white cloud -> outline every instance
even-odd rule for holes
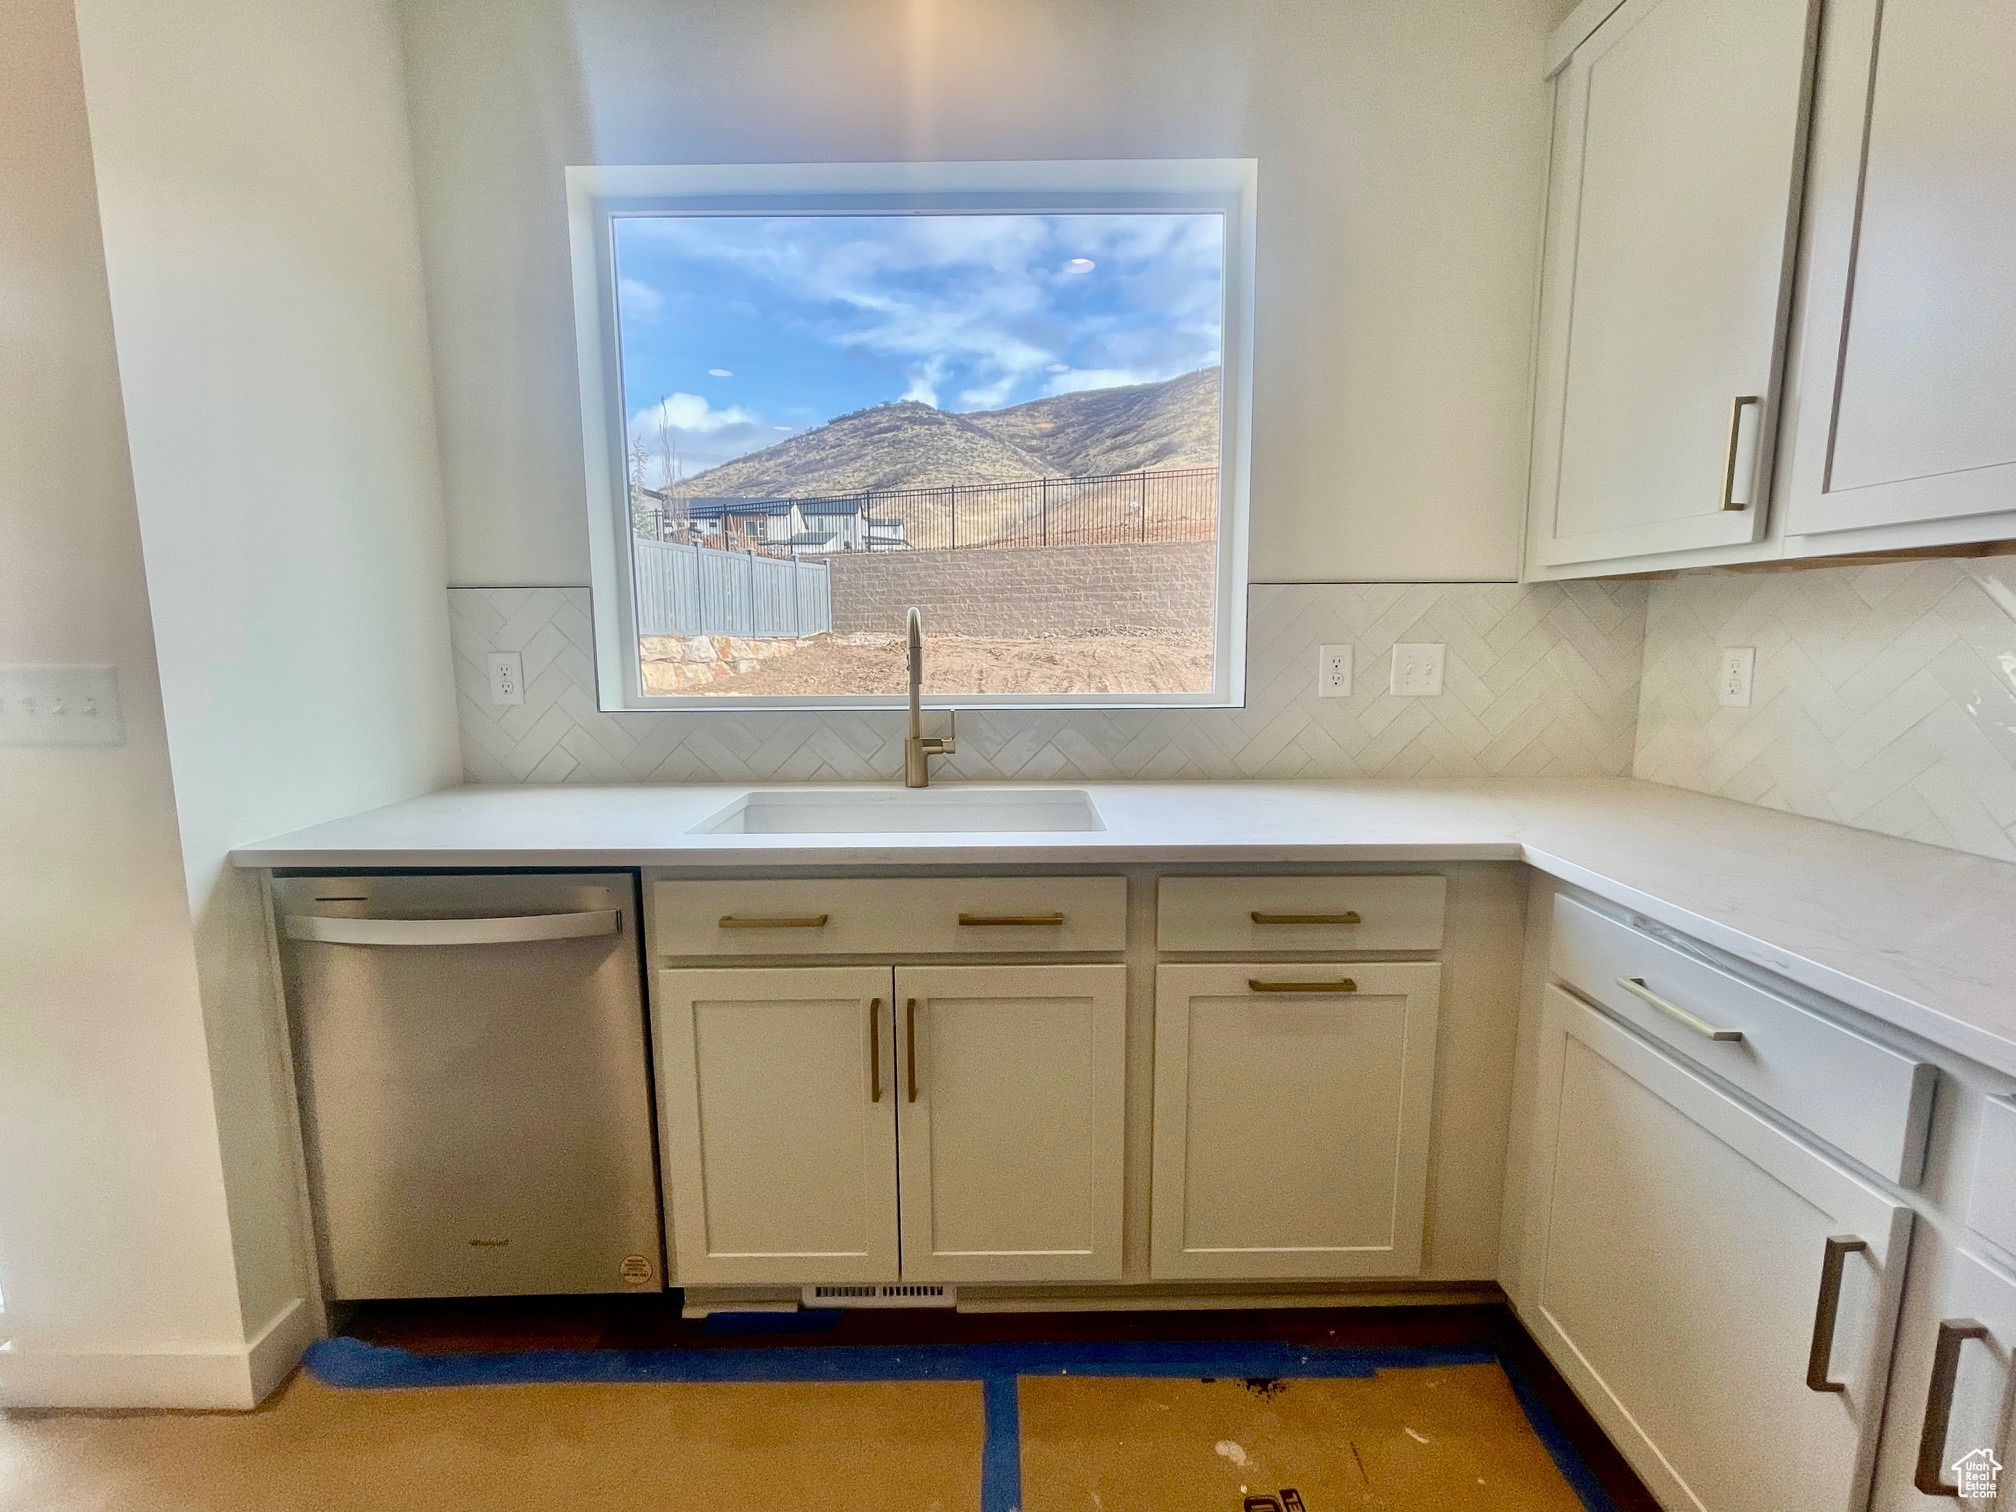
[[[649,284],[633,278],[624,277],[619,282],[619,301],[624,315],[649,319],[661,313],[666,303],[663,293]]]
[[[943,377],[945,364],[941,356],[934,355],[927,362],[912,365],[908,372],[908,386],[901,397],[905,401],[914,401],[937,407],[939,402],[938,385]]]
[[[720,378],[731,378],[735,375],[732,371],[724,368],[711,368],[707,370],[709,376]]]
[[[962,407],[969,412],[1001,408],[1008,403],[1019,374],[1003,374],[991,383],[964,389],[959,396]]]
[[[1177,372],[1146,372],[1124,368],[1101,368],[1097,369],[1073,369],[1053,375],[1045,385],[1045,394],[1054,395],[1153,382],[1176,376]]]
[[[662,416],[662,423],[683,430],[705,433],[719,430],[732,425],[752,423],[753,417],[738,405],[716,410],[705,397],[677,391],[655,406],[647,407],[647,411]]]
[[[773,428],[739,405],[716,409],[702,396],[681,392],[639,409],[630,417],[628,431],[632,447],[643,446],[645,479],[649,486],[662,487],[675,470],[679,477],[689,477],[774,442]]]

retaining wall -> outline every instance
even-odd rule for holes
[[[832,622],[835,633],[901,632],[906,608],[918,607],[930,632],[1020,638],[1035,634],[1111,632],[1132,629],[1208,629],[1213,623],[1216,542],[1184,541],[1030,548],[977,548],[840,553],[831,557]]]

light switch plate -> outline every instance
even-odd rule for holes
[[[117,687],[116,669],[109,666],[0,666],[0,746],[121,746],[125,739]]]
[[[524,704],[524,692],[521,654],[517,652],[495,652],[488,655],[489,704],[496,706],[518,706]]]
[[[1442,643],[1401,643],[1394,646],[1389,690],[1395,696],[1439,696],[1443,691],[1445,647]]]
[[[1319,698],[1343,698],[1351,696],[1353,689],[1353,655],[1351,645],[1324,645],[1319,648],[1319,664],[1317,690]]]
[[[1755,647],[1737,647],[1722,649],[1717,688],[1719,704],[1726,707],[1749,707],[1752,701],[1755,655]]]

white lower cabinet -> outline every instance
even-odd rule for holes
[[[1715,1512],[1860,1512],[1867,1502],[1912,1220],[1910,1208],[1734,1100],[1619,1024],[1553,986],[1543,1002],[1519,1311],[1550,1356],[1664,1506]]]
[[[1117,965],[898,967],[894,992],[900,1016],[900,1178],[903,1273],[906,1279],[947,1282],[1119,1279],[1121,1268],[1125,1127],[1125,968]]]
[[[666,1206],[678,1281],[712,1283],[891,1281],[899,1278],[892,977],[888,967],[815,967],[780,969],[665,970],[658,974],[654,1021]]]
[[[1151,1266],[1155,1278],[1319,1278],[1413,1275],[1421,1265],[1440,972],[1434,963],[1362,963],[1162,965],[1157,976]]]
[[[655,1012],[662,1154],[676,1281],[695,1284],[1116,1279],[1120,1275],[1125,1091],[1125,967],[1114,965],[671,969],[658,973]]]
[[[1937,1279],[1929,1313],[1922,1321],[1923,1337],[1909,1341],[1915,1348],[1911,1367],[1900,1366],[1898,1391],[1906,1399],[1892,1404],[1897,1457],[1907,1459],[1910,1487],[1885,1505],[1923,1507],[1949,1504],[1958,1492],[1960,1506],[1986,1512],[2005,1502],[2016,1482],[2016,1407],[2016,1275],[1963,1250],[1953,1250]]]

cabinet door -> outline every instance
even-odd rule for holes
[[[891,972],[887,967],[662,970],[654,1007],[661,1141],[677,1280],[687,1282],[893,1281],[897,1279],[896,1098]]]
[[[1180,965],[1159,967],[1157,980],[1151,1272],[1158,1278],[1309,1278],[1412,1275],[1421,1265],[1440,969],[1432,963],[1354,963],[1347,965]]]
[[[1754,541],[1762,530],[1802,170],[1809,61],[1817,12],[1812,0],[1627,0],[1571,57],[1558,81],[1535,420],[1532,565],[1545,568]]]
[[[1548,988],[1543,1010],[1521,1313],[1536,1337],[1662,1504],[1721,1512],[1858,1512],[1866,1505],[1910,1229],[1910,1210],[1720,1092],[1623,1027],[1557,988]]]
[[[1907,4],[1838,0],[1830,15],[1827,73],[1816,127],[1813,235],[1803,317],[1802,391],[1787,530],[1799,534],[2016,512],[2016,128],[2016,7],[2003,0],[1913,0]],[[2016,534],[2016,517],[1983,530],[1953,530],[1926,541]]]
[[[1892,1408],[1897,1480],[1909,1479],[1911,1490],[1899,1489],[1887,1504],[1920,1508],[1954,1504],[1942,1486],[1970,1493],[1959,1498],[1960,1507],[1989,1512],[2009,1496],[2016,1463],[2016,1423],[2012,1423],[2012,1399],[2016,1399],[2016,1276],[1963,1250],[1953,1250],[1937,1277],[1928,1316],[1914,1319],[1910,1365],[1899,1364],[1899,1392],[1912,1395]]]
[[[905,1279],[937,1282],[1116,1279],[1120,1276],[1124,1173],[1126,968],[1118,965],[907,967],[897,969],[903,1269]]]

